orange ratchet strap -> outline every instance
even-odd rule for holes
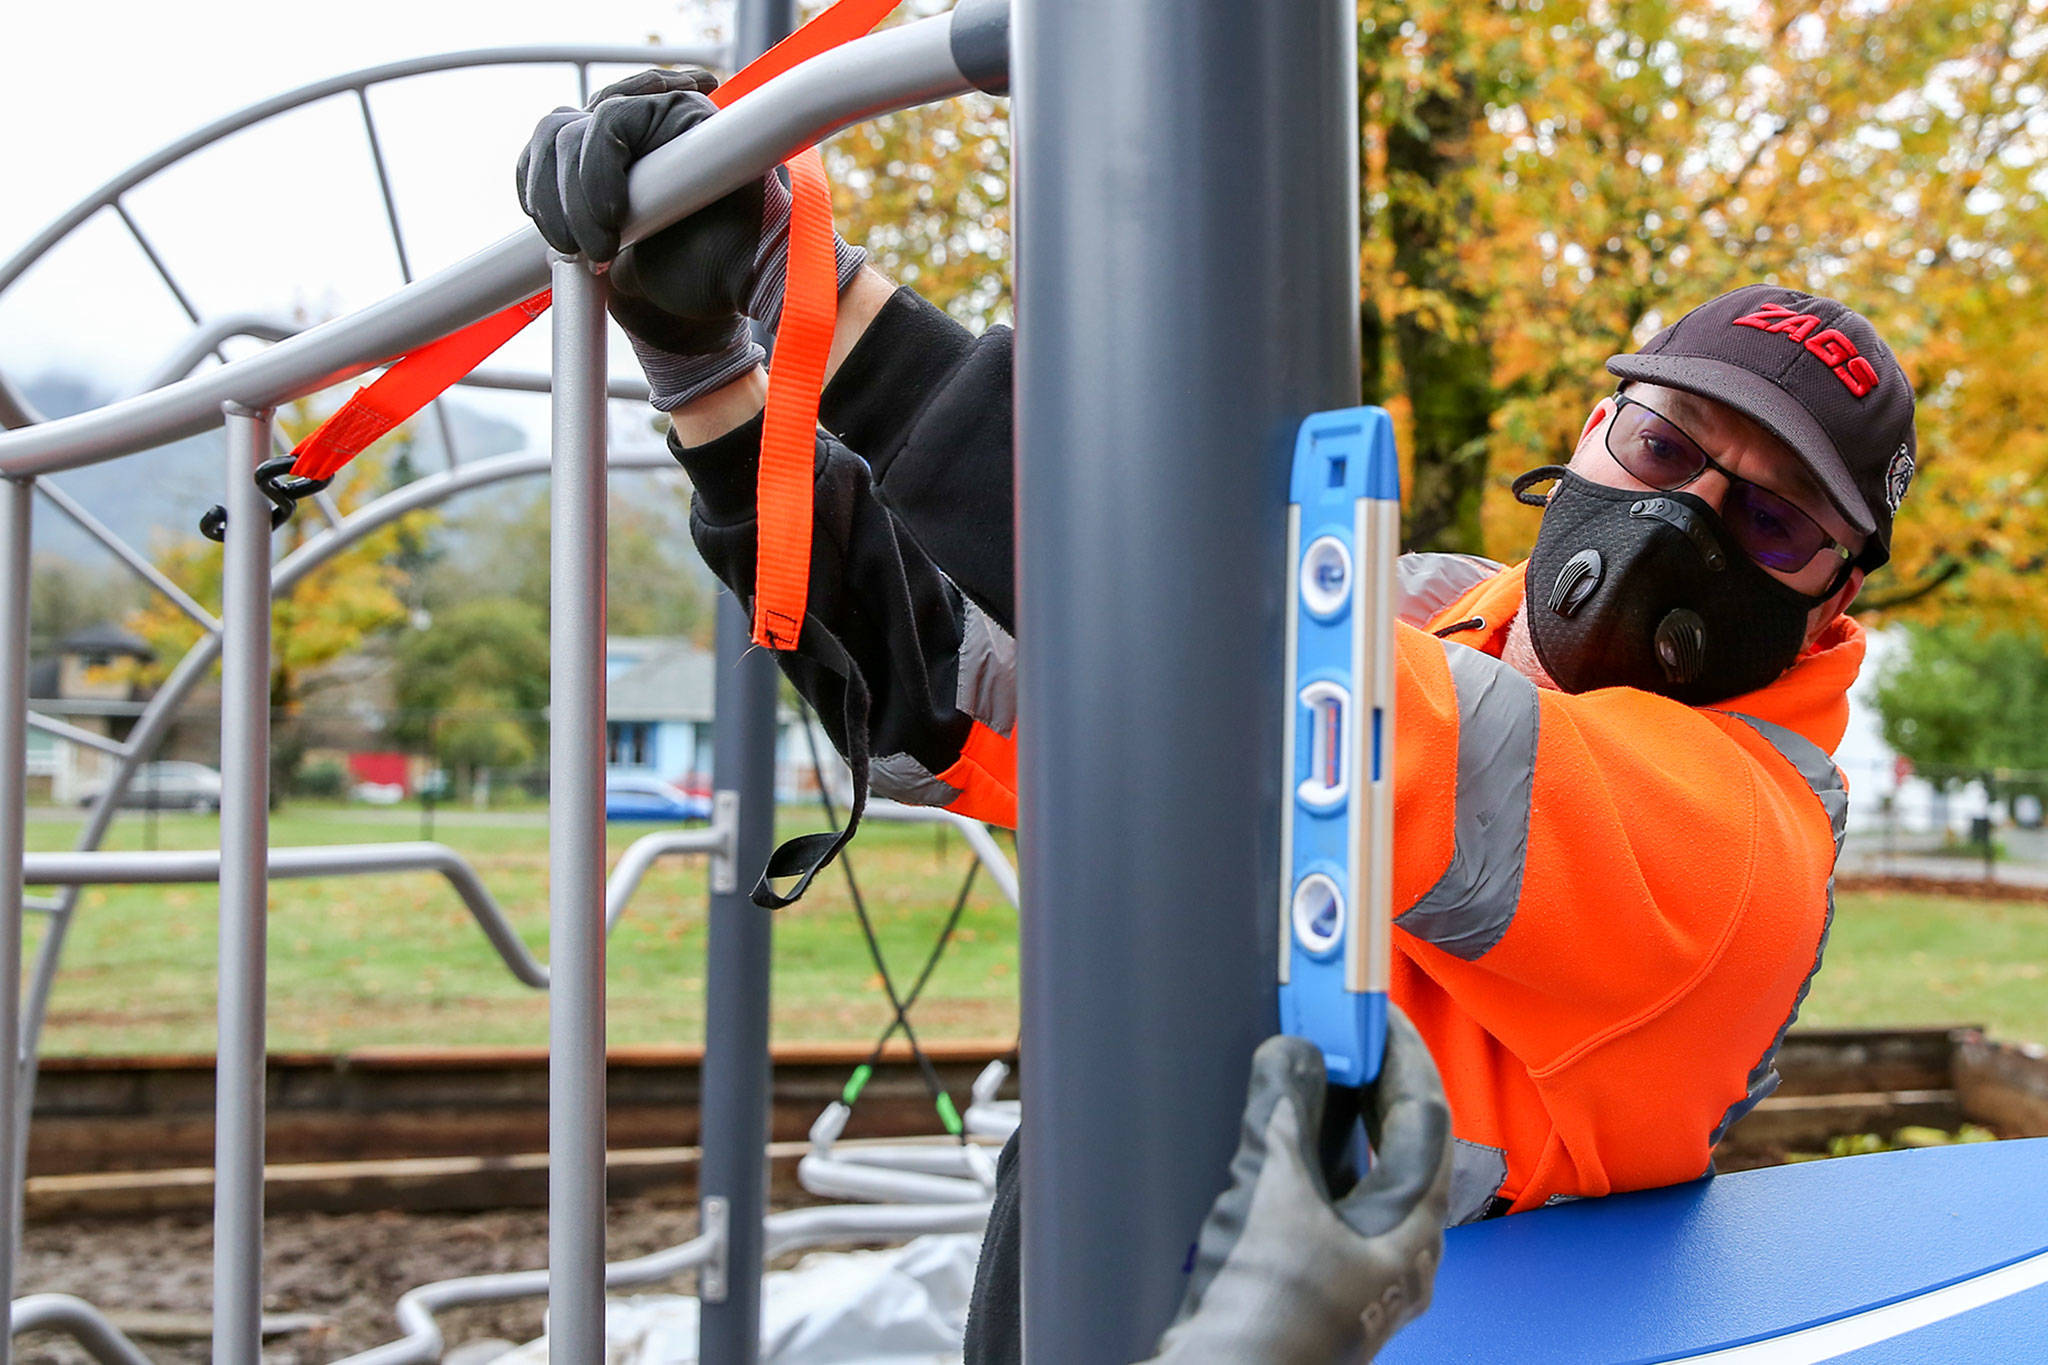
[[[785,298],[764,418],[757,502],[758,548],[752,638],[767,649],[794,649],[807,611],[815,432],[820,395],[836,321],[837,289],[830,196],[821,158],[813,146],[788,159],[792,198]],[[394,362],[377,380],[359,390],[295,448],[294,475],[328,479],[363,450],[457,383],[550,305],[551,291],[546,291],[440,339]],[[804,60],[870,32],[895,6],[898,0],[840,0],[720,86],[710,97],[721,109]]]
[[[785,292],[764,412],[756,504],[757,554],[751,639],[767,649],[790,650],[796,648],[806,614],[813,517],[814,453],[819,406],[836,319],[837,287],[830,193],[820,155],[814,146],[785,162],[791,177],[792,204]]]
[[[389,367],[383,376],[357,392],[294,449],[293,475],[322,479],[330,478],[364,449],[409,418],[476,367],[549,307],[552,292],[545,290],[519,303],[426,345]]]

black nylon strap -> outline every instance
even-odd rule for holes
[[[869,755],[868,740],[870,692],[857,665],[839,642],[814,615],[805,617],[803,657],[829,670],[845,681],[842,721],[853,791],[845,827],[796,837],[774,849],[750,898],[761,909],[782,909],[803,897],[817,874],[831,863],[857,831],[869,792]],[[798,879],[787,893],[776,892],[771,882],[792,877]]]

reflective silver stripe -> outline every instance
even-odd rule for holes
[[[1845,836],[1848,795],[1843,777],[1825,751],[1808,739],[1780,725],[1741,713],[1723,712],[1755,729],[1788,761],[1813,790],[1829,817],[1838,856]]]
[[[1464,1139],[1454,1139],[1453,1162],[1445,1226],[1452,1227],[1476,1221],[1483,1217],[1507,1178],[1508,1170],[1503,1149],[1470,1142]]]
[[[907,804],[944,807],[960,797],[962,792],[929,772],[919,761],[907,754],[896,753],[872,759],[870,766],[870,789],[873,794]]]
[[[1448,867],[1435,885],[1395,921],[1396,926],[1466,961],[1477,960],[1499,942],[1511,925],[1519,898],[1526,858],[1539,718],[1537,689],[1531,681],[1495,657],[1458,643],[1442,644],[1456,690],[1460,716],[1454,825],[1454,848]]]
[[[1742,713],[1724,712],[1750,726],[1787,760],[1811,788],[1830,819],[1835,855],[1838,859],[1845,837],[1848,796],[1842,775],[1819,745],[1786,728]],[[1744,1096],[1728,1108],[1710,1135],[1709,1144],[1719,1143],[1726,1131],[1775,1091],[1781,1079],[1773,1063],[1784,1038],[1796,1018],[1823,958],[1834,915],[1833,875],[1826,885],[1824,921],[1813,964],[1801,982],[1788,1014],[1748,1077]]]
[[[1398,556],[1396,567],[1397,616],[1400,621],[1419,628],[1425,627],[1429,621],[1480,583],[1500,572],[1505,566],[1497,562],[1474,555],[1426,552],[1411,552]]]
[[[962,642],[958,653],[956,695],[956,707],[1000,735],[1009,736],[1014,729],[1016,709],[1016,668],[1014,638],[963,595]]]

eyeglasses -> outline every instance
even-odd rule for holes
[[[1854,556],[1807,513],[1782,496],[1727,471],[1677,425],[1637,400],[1617,391],[1615,411],[1607,426],[1606,447],[1623,468],[1638,480],[1661,491],[1678,491],[1710,469],[1722,474],[1729,486],[1721,502],[1720,517],[1733,539],[1756,563],[1781,572],[1797,572],[1824,550],[1847,562]]]

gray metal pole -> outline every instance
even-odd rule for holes
[[[744,67],[795,30],[797,20],[797,6],[794,0],[740,0],[737,10],[734,49],[735,67]]]
[[[1358,401],[1355,13],[1350,1],[1124,0],[1116,4],[1029,4],[1016,15],[1012,66],[1018,189],[1016,414],[1018,430],[1023,1044],[1023,1286],[1026,1359],[1080,1365],[1144,1358],[1179,1301],[1193,1239],[1233,1152],[1251,1050],[1276,1027],[1273,920],[1281,777],[1284,515],[1290,442],[1303,415]]]
[[[776,716],[779,672],[770,653],[750,647],[748,616],[730,594],[721,594],[717,628],[718,676],[714,727],[714,787],[737,807],[737,834],[731,880],[712,884],[707,950],[705,1051],[702,1066],[700,1212],[707,1224],[722,1216],[729,1234],[719,1282],[704,1285],[699,1350],[705,1365],[750,1365],[758,1359],[763,1235],[767,1182],[765,1150],[769,1135],[771,916],[751,902],[749,893],[774,844]]]
[[[715,640],[717,671],[713,748],[714,788],[735,810],[737,823],[731,881],[711,887],[707,946],[705,1052],[702,1067],[700,1221],[706,1227],[722,1222],[728,1239],[714,1271],[700,1279],[699,1357],[707,1365],[753,1365],[758,1359],[768,1173],[765,1150],[770,1134],[770,1031],[772,920],[748,894],[774,846],[776,733],[780,673],[770,652],[752,647],[747,614],[730,593],[720,593]],[[796,28],[796,0],[738,0],[734,65],[748,64]]]
[[[226,529],[222,606],[221,757],[222,777],[214,1228],[214,1365],[255,1365],[260,1358],[261,1278],[265,1101],[266,951],[271,625],[271,507],[252,482],[253,469],[271,453],[272,411],[226,408]]]
[[[24,897],[22,875],[25,847],[25,781],[33,480],[0,479],[0,773],[11,776],[6,793],[0,796],[0,1304],[12,1303],[20,1201],[15,1161],[17,1127],[23,1122],[17,1107],[20,965]],[[0,1365],[11,1360],[11,1332],[0,1332]]]
[[[550,994],[549,1331],[551,1359],[569,1365],[597,1365],[605,1359],[604,1296],[606,1098],[604,893],[605,873],[604,777],[607,515],[604,281],[580,260],[557,260],[553,267],[554,424],[551,538],[550,847]]]

